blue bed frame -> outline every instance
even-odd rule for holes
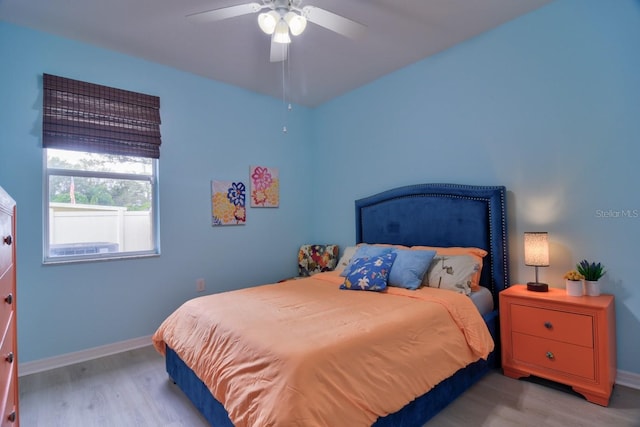
[[[480,360],[460,370],[427,393],[410,402],[398,412],[380,418],[372,425],[376,427],[421,427],[447,405],[475,383],[491,369],[499,366],[498,293],[509,285],[507,250],[506,189],[501,186],[476,186],[449,184],[422,184],[396,188],[356,201],[356,243],[385,243],[409,246],[420,245],[445,247],[456,246],[478,247],[486,250],[488,254],[484,261],[481,277],[481,284],[489,289],[494,297],[495,310],[483,317],[496,343],[496,347],[487,360]],[[204,384],[171,348],[167,348],[166,367],[168,374],[184,392],[213,427],[234,427],[225,409],[210,393]]]

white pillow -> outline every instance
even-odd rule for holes
[[[358,247],[354,246],[349,246],[344,249],[342,257],[340,258],[336,267],[335,270],[341,271],[342,270],[348,265],[351,259],[354,255]]]
[[[481,267],[475,258],[468,255],[456,255],[450,256],[444,255],[436,255],[433,260],[430,267],[425,276],[426,284],[430,287],[453,290],[470,296],[471,288],[472,278]]]

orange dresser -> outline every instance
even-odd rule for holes
[[[616,374],[615,308],[613,295],[567,297],[565,290],[552,288],[547,292],[531,292],[523,285],[514,285],[499,294],[502,355],[502,366],[505,375],[514,378],[533,375],[568,385],[590,401],[604,406],[608,405]]]
[[[15,253],[15,214],[16,210],[15,201],[0,187],[0,237],[2,241],[0,245],[0,380],[0,409],[2,416],[0,426],[18,426],[18,391],[16,329],[16,301],[15,297],[16,289]]]

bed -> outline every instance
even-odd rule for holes
[[[353,381],[347,378],[345,384],[336,382],[335,389],[330,389],[335,379],[325,380],[327,390],[322,386],[304,392],[306,400],[295,400],[302,392],[302,386],[295,377],[281,384],[275,382],[268,388],[281,390],[282,399],[271,396],[271,405],[276,406],[291,401],[296,408],[304,407],[304,413],[280,422],[260,421],[265,425],[365,425],[402,427],[421,426],[498,364],[499,345],[498,340],[498,293],[508,286],[506,206],[505,188],[500,186],[476,186],[445,184],[422,184],[397,188],[355,201],[356,243],[396,245],[400,247],[466,247],[478,248],[486,252],[479,276],[479,284],[487,290],[494,303],[481,317],[474,311],[495,344],[480,357],[461,366],[436,383],[428,386],[428,392],[406,398],[404,390],[385,396],[383,400],[405,399],[398,408],[363,424],[361,420],[353,421],[345,414],[329,423],[313,417],[321,410],[313,405],[325,395],[331,395],[329,402],[335,414],[341,414],[342,406],[347,406],[346,399],[351,404],[353,394],[366,396],[367,390],[376,386],[369,383],[367,377],[357,377],[363,390],[351,389]],[[199,346],[202,340],[194,333],[190,341],[180,342],[171,341],[163,335],[166,331],[163,324],[154,335],[154,346],[165,355],[167,371],[171,379],[181,388],[213,427],[234,426],[222,402],[234,392],[243,395],[243,411],[256,411],[259,389],[237,390],[229,376],[217,376],[220,385],[215,387],[220,399],[215,398],[210,388],[195,372],[203,370],[231,372],[241,376],[247,365],[254,363],[254,358],[243,360],[242,353],[226,354],[218,360],[203,364],[202,357],[196,362],[194,356],[201,350],[185,349]],[[336,274],[322,273],[309,279],[262,286],[255,289],[234,291],[247,300],[257,294],[270,300],[274,292],[282,292],[289,288],[304,286],[312,299],[306,304],[295,307],[302,319],[313,318],[314,306],[326,311],[333,298],[349,298],[348,305],[357,300],[378,298],[371,292],[334,291],[343,279]],[[300,365],[309,365],[306,350],[300,350],[297,343],[304,338],[296,333],[295,326],[286,325],[287,334],[294,338],[291,343],[278,343],[274,359],[260,359],[263,366],[279,365],[286,347],[288,353],[305,355],[296,359]],[[385,294],[398,295],[391,305],[387,298],[388,311],[405,311],[409,317],[414,315],[413,307],[405,306],[409,300],[419,300],[412,291],[389,289]],[[422,304],[431,304],[447,310],[450,316],[460,311],[463,317],[470,317],[466,308],[448,308],[448,298],[457,298],[461,294],[437,289],[427,289],[424,293],[435,294],[436,304],[431,301]],[[348,358],[335,356],[336,361],[363,360],[367,364],[370,351],[362,352],[363,347],[376,349],[375,344],[366,343],[361,346],[353,345]],[[225,300],[230,295],[217,294],[220,311],[219,320],[209,328],[228,330],[231,326],[223,322],[225,315],[222,305],[230,306],[234,300]],[[388,375],[389,382],[405,381],[412,394],[416,391],[411,377],[404,377],[399,365],[396,375]],[[477,340],[472,344],[468,335],[476,336],[478,332],[463,334],[470,348],[469,353],[481,354],[474,346],[483,347]],[[219,337],[212,340],[226,350],[234,342],[239,342],[240,338],[236,335],[224,342]],[[242,425],[257,425],[256,421],[239,417],[237,407],[231,415]],[[269,370],[254,379],[254,383],[274,380]],[[392,363],[405,364],[396,353],[385,361],[387,367]],[[311,370],[305,378],[322,378],[323,373]],[[341,370],[342,365],[337,365],[342,377],[349,377],[349,370]],[[357,342],[361,336],[349,335],[348,342]],[[238,359],[240,366],[230,367],[230,359]],[[332,361],[318,363],[314,366],[334,366]],[[420,341],[419,332],[413,331],[412,340]],[[260,309],[249,304],[245,309],[251,312]],[[279,319],[282,309],[278,308],[274,317]],[[250,329],[244,325],[244,333],[251,335]],[[368,407],[362,407],[361,412],[373,411]],[[247,353],[246,343],[241,342],[243,351]],[[338,327],[327,321],[327,328]],[[381,324],[370,329],[384,329]],[[405,345],[395,343],[398,350]],[[464,363],[456,359],[450,363]],[[190,313],[189,318],[200,318]],[[396,321],[381,320],[390,324]],[[243,319],[233,321],[242,324]],[[341,400],[337,399],[334,395],[341,395]],[[371,318],[379,319],[377,313]],[[304,285],[304,280],[309,280],[308,285]],[[194,323],[205,323],[202,319]],[[261,337],[249,337],[256,340]]]

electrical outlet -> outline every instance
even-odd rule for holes
[[[203,278],[198,278],[200,279],[196,279],[196,290],[197,292],[201,292],[205,291],[205,279]]]

